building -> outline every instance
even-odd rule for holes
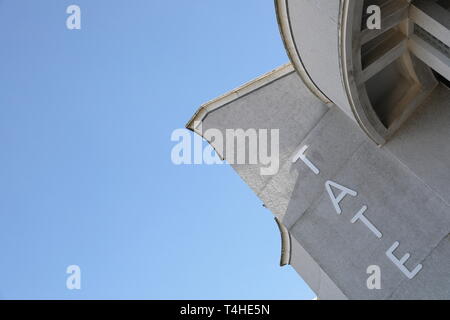
[[[310,286],[320,299],[450,299],[450,142],[450,12],[450,0],[433,1],[383,0],[276,0],[276,12],[282,37],[291,62],[219,98],[201,106],[186,127],[200,134],[211,128],[224,132],[228,129],[278,129],[279,169],[274,175],[261,175],[262,163],[235,164],[235,154],[226,150],[214,140],[205,137],[274,214],[282,235],[282,250],[281,265],[290,264]],[[380,9],[381,23],[378,28],[369,27],[377,13],[376,8]],[[380,275],[380,288],[371,280]]]

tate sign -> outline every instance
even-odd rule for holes
[[[325,181],[325,189],[327,192],[334,208],[338,215],[342,215],[342,210],[339,203],[347,196],[356,197],[358,192],[331,180]],[[405,265],[410,257],[410,253],[405,253],[400,259],[393,253],[400,245],[399,241],[395,241],[386,251],[386,255],[408,279],[413,279],[422,268],[422,264],[418,264],[413,270],[409,270]],[[356,213],[350,221],[353,224],[359,222],[363,223],[374,236],[375,236],[374,241],[380,240],[383,236],[382,231],[377,228],[365,215],[366,211],[369,209],[367,205],[363,205],[360,210]],[[311,160],[306,157],[305,153],[309,146],[303,146],[296,155],[292,159],[293,164],[300,159],[315,175],[320,175],[320,170]]]

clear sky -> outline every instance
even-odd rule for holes
[[[276,299],[310,299],[315,296],[291,267],[280,268],[280,235],[271,213],[228,165],[173,165],[169,156],[175,143],[169,139],[173,130],[182,128],[200,105],[288,61],[280,38],[275,16],[273,0],[186,0],[168,1],[140,0],[0,0],[0,196],[0,298],[7,299]],[[71,3],[81,7],[81,30],[67,30],[66,25],[66,9]],[[67,290],[66,285],[66,267],[80,265],[82,290]]]

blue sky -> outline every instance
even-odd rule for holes
[[[280,237],[272,215],[232,169],[227,165],[174,166],[169,153],[175,144],[170,139],[172,131],[183,127],[200,104],[224,93],[288,61],[278,32],[272,0],[195,0],[191,1],[109,0],[19,0],[0,0],[0,65],[0,195],[0,299],[310,299],[315,296],[291,267],[279,268]],[[68,30],[65,26],[67,5],[76,4],[81,8],[81,30]],[[66,267],[73,264],[80,265],[82,290],[66,289]]]

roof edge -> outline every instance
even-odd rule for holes
[[[185,126],[189,130],[195,131],[194,123],[203,121],[207,114],[223,106],[236,100],[241,97],[259,89],[260,88],[288,74],[295,72],[294,66],[290,63],[287,63],[255,79],[212,100],[200,106]]]
[[[291,24],[289,13],[289,9],[287,0],[274,0],[277,21],[280,34],[287,54],[296,71],[308,89],[317,97],[326,104],[333,103],[321,90],[315,83],[311,77],[302,61],[298,48],[292,33]]]

